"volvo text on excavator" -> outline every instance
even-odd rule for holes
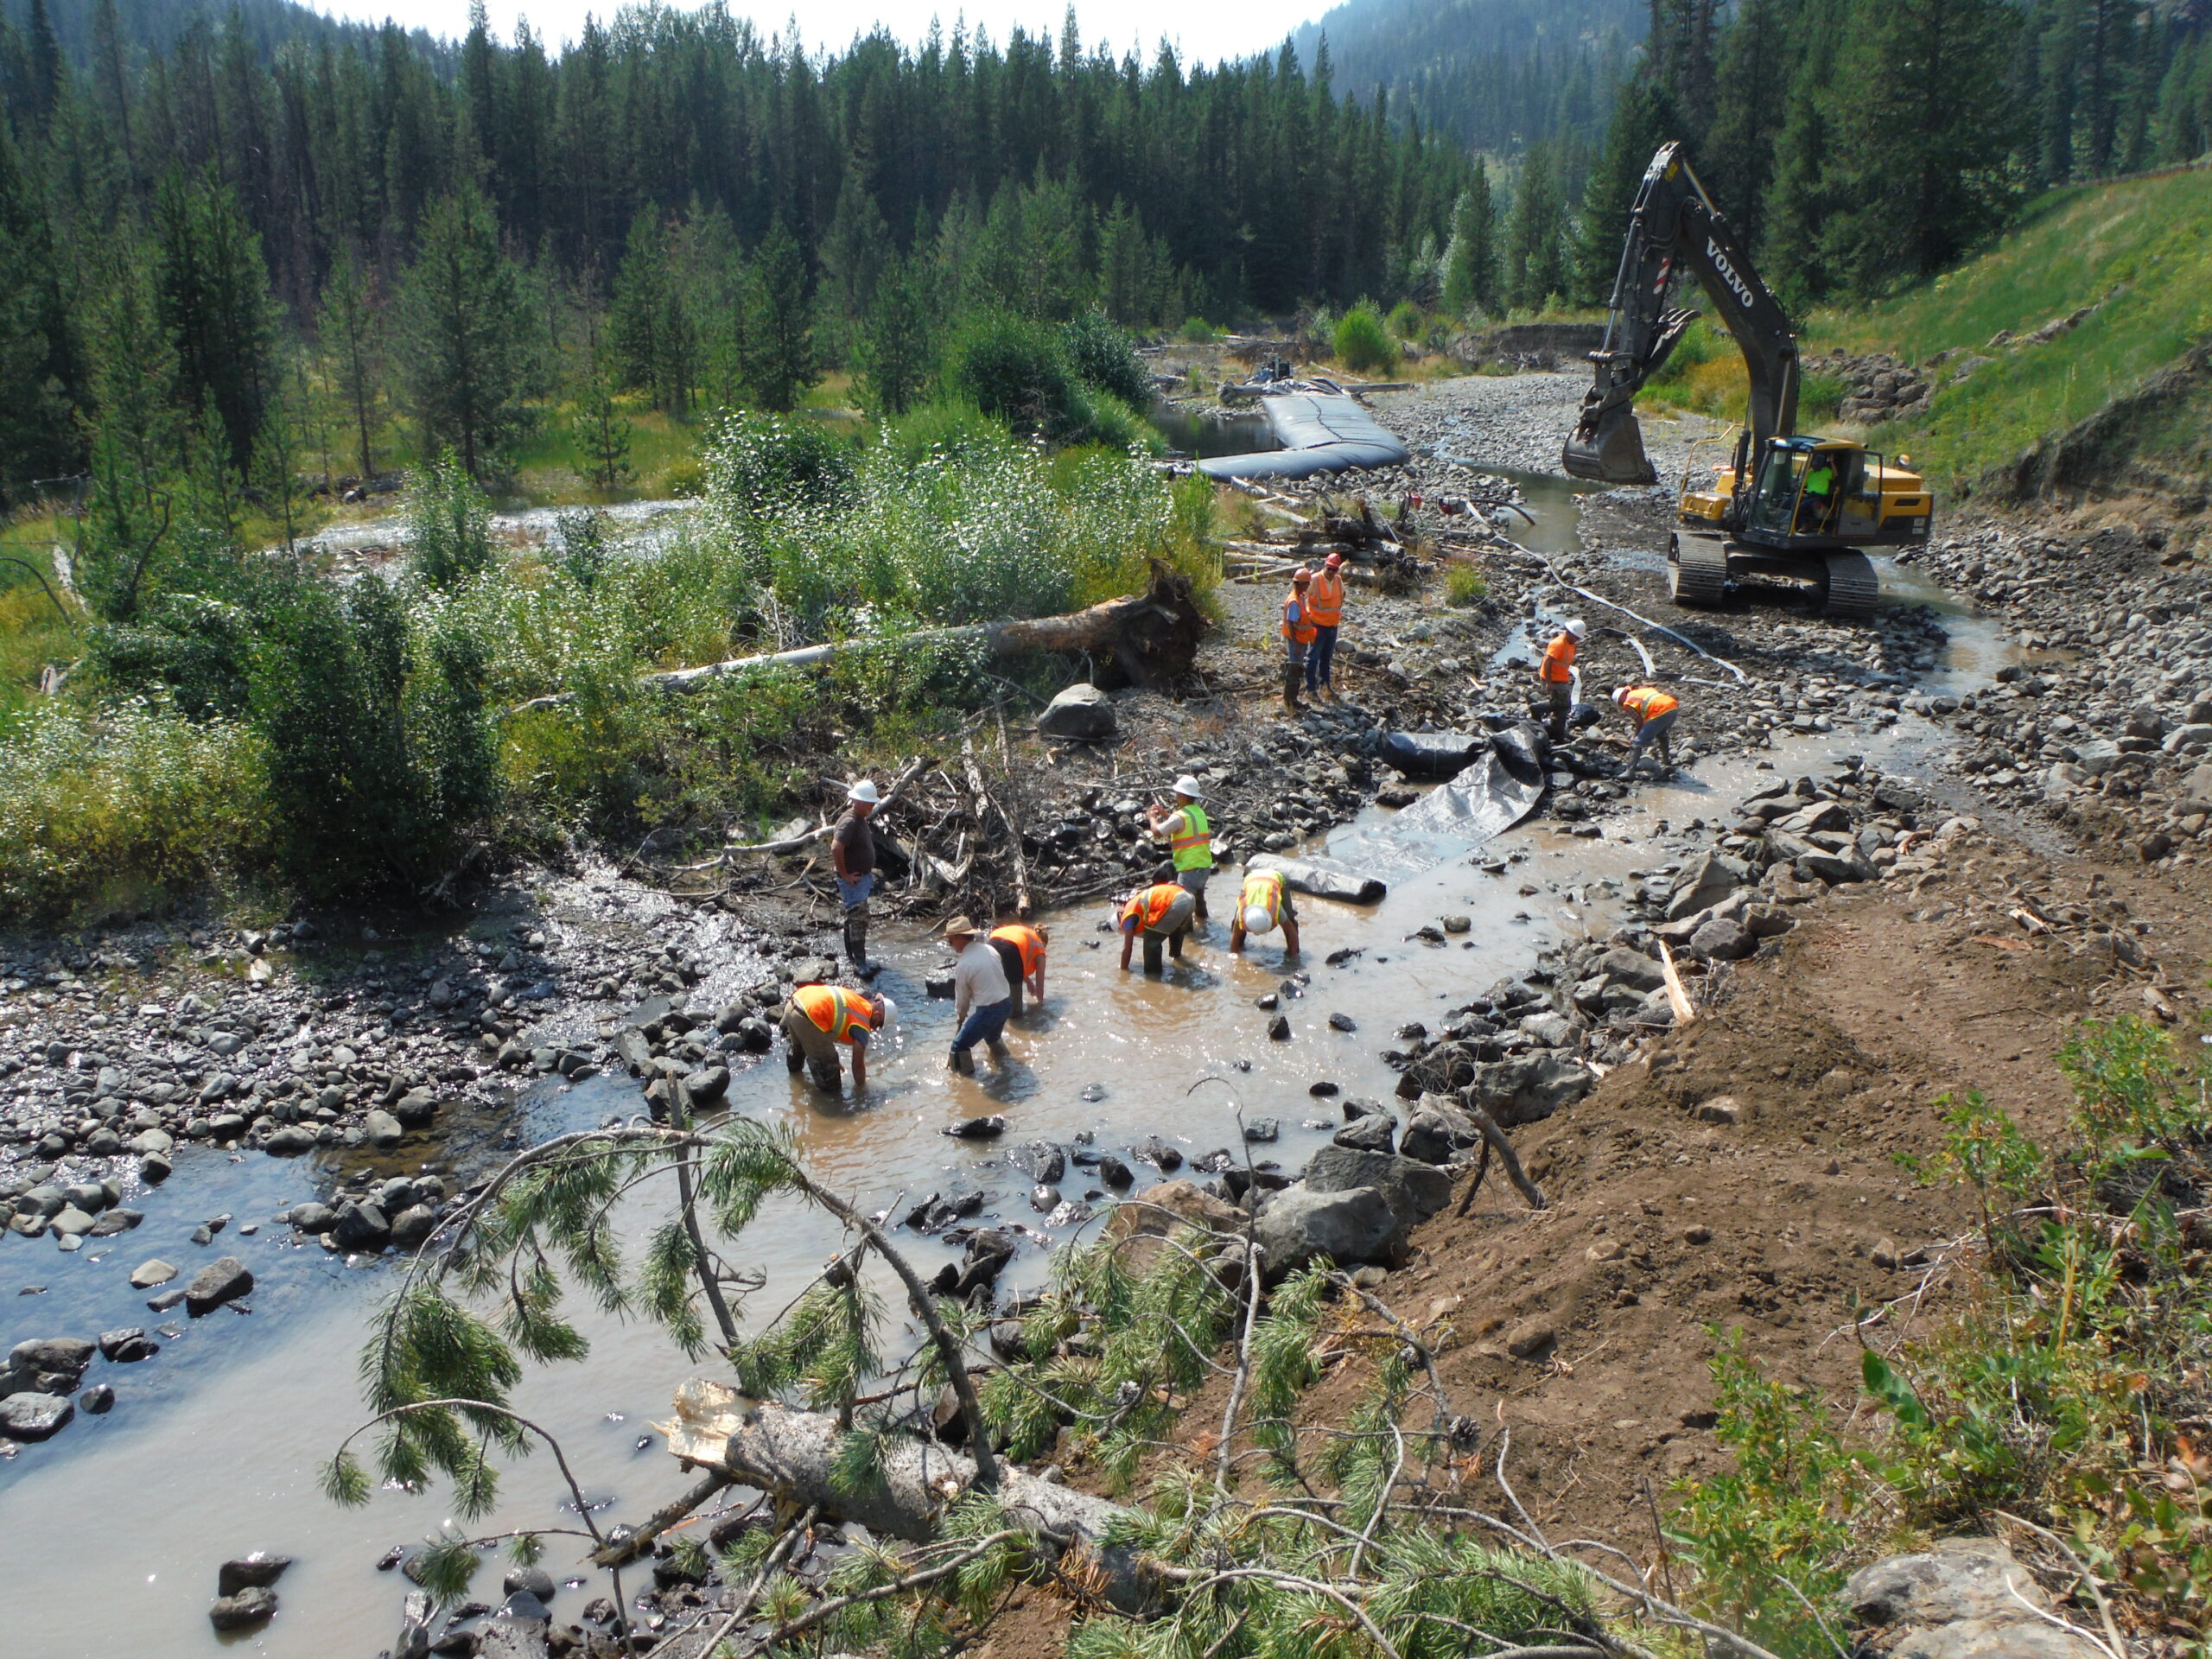
[[[1675,143],[1662,146],[1644,175],[1634,204],[1603,347],[1591,354],[1595,378],[1563,454],[1564,468],[1575,477],[1623,485],[1656,483],[1634,411],[1635,395],[1660,368],[1698,313],[1668,306],[1678,275],[1694,276],[1742,352],[1749,373],[1748,416],[1730,463],[1715,467],[1709,487],[1684,478],[1680,500],[1681,527],[1669,542],[1670,590],[1679,605],[1718,605],[1738,577],[1777,575],[1818,588],[1830,617],[1866,616],[1878,601],[1876,569],[1859,548],[1924,544],[1929,531],[1933,501],[1922,477],[1853,442],[1801,436],[1795,431],[1800,373],[1798,346],[1789,317],[1764,283]]]

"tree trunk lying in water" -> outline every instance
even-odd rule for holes
[[[658,1427],[667,1437],[671,1452],[688,1463],[714,1469],[794,1504],[864,1525],[879,1536],[922,1543],[934,1540],[944,1511],[971,1486],[976,1469],[969,1457],[914,1436],[892,1433],[882,1446],[880,1479],[859,1491],[848,1491],[835,1478],[838,1450],[844,1436],[833,1414],[800,1412],[753,1401],[711,1380],[692,1379],[677,1387],[673,1420]],[[1007,1467],[997,1496],[1009,1524],[1033,1534],[1047,1553],[1059,1555],[1063,1569],[1084,1576],[1094,1592],[1123,1611],[1141,1612],[1155,1602],[1157,1586],[1139,1567],[1136,1551],[1103,1541],[1109,1526],[1127,1512],[1109,1502]]]
[[[921,631],[892,639],[850,639],[644,675],[640,684],[673,690],[687,690],[730,674],[761,667],[810,668],[823,665],[838,655],[874,646],[979,640],[991,657],[1014,656],[1028,652],[1086,652],[1111,658],[1128,683],[1143,686],[1160,686],[1189,673],[1207,626],[1187,578],[1157,559],[1153,561],[1147,592],[1109,601],[1069,614]],[[532,699],[508,711],[515,715],[566,704],[573,694],[559,693]]]

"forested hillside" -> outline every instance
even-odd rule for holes
[[[1312,68],[1326,59],[1340,87],[1361,98],[1386,94],[1391,108],[1474,149],[1514,153],[1535,142],[1567,134],[1588,138],[1603,128],[1616,84],[1630,66],[1649,16],[1647,0],[1348,0],[1294,35],[1302,60]]]

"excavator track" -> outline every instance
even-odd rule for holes
[[[1676,537],[1673,550],[1675,556],[1669,565],[1670,597],[1677,606],[1699,608],[1718,607],[1726,601],[1729,566],[1725,542],[1694,535]]]
[[[1873,616],[1878,604],[1879,588],[1877,569],[1866,555],[1852,549],[1824,554],[1827,575],[1824,614],[1829,620],[1847,621],[1864,620]]]

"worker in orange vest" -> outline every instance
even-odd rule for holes
[[[779,1021],[787,1040],[786,1065],[794,1077],[805,1066],[817,1086],[834,1094],[842,1086],[839,1047],[850,1048],[855,1091],[865,1090],[868,1085],[867,1056],[873,1039],[891,1035],[895,1027],[898,1007],[889,996],[844,987],[816,983],[798,987],[783,1009]]]
[[[1011,923],[995,928],[988,936],[990,944],[1001,957],[1011,989],[1014,1015],[1024,1012],[1026,995],[1035,999],[1041,1007],[1045,994],[1045,979],[1049,936],[1046,930],[1022,923]]]
[[[1308,615],[1309,592],[1313,575],[1308,568],[1300,567],[1292,575],[1292,591],[1284,601],[1281,631],[1287,649],[1282,702],[1286,712],[1294,715],[1305,712],[1298,696],[1305,673],[1308,650],[1318,638],[1318,631]]]
[[[1579,643],[1586,636],[1586,624],[1579,618],[1567,620],[1559,633],[1548,644],[1537,670],[1539,681],[1548,699],[1550,736],[1554,742],[1565,741],[1579,671],[1575,665]]]
[[[1306,659],[1305,682],[1306,692],[1317,701],[1333,702],[1332,664],[1341,624],[1344,594],[1342,554],[1331,552],[1308,586],[1306,610],[1306,620],[1313,626],[1317,635]]]
[[[1196,906],[1196,897],[1179,884],[1159,883],[1136,891],[1122,906],[1116,925],[1123,937],[1120,966],[1124,972],[1129,969],[1134,948],[1140,938],[1143,940],[1145,972],[1154,975],[1162,971],[1161,950],[1164,944],[1168,956],[1179,961]]]
[[[1652,686],[1621,686],[1613,692],[1613,700],[1636,723],[1623,776],[1631,777],[1647,743],[1655,746],[1662,779],[1672,772],[1670,735],[1680,709],[1678,700],[1667,692]]]

